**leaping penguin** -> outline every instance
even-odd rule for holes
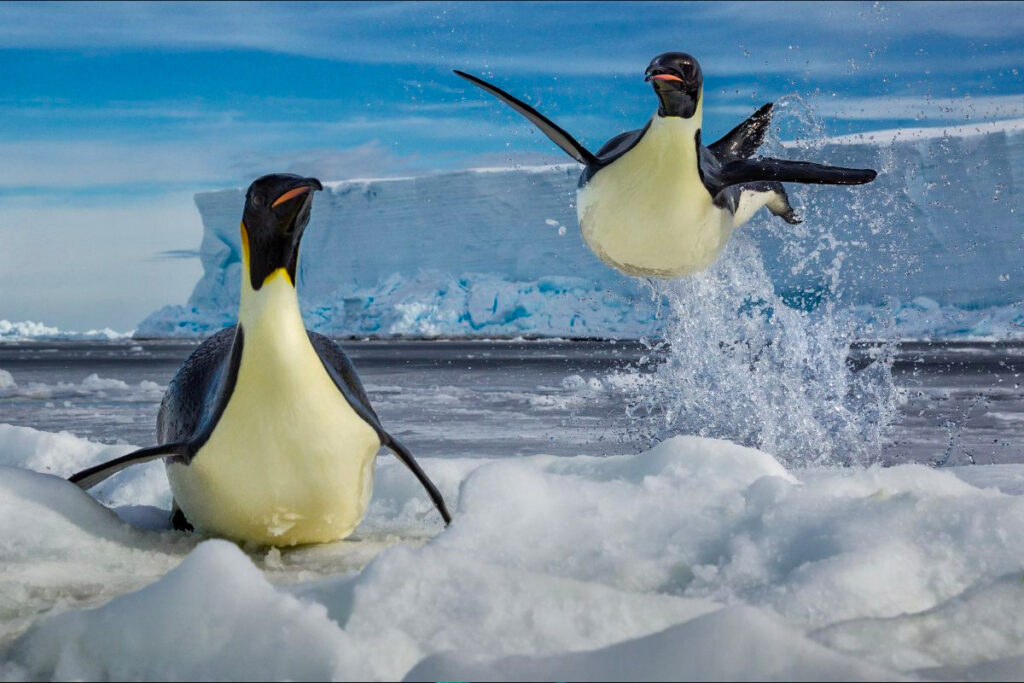
[[[877,176],[874,170],[833,167],[812,163],[753,156],[763,142],[770,123],[772,103],[767,104],[717,142],[705,147],[701,141],[703,78],[697,59],[682,52],[668,52],[653,59],[645,73],[659,100],[658,110],[642,129],[619,134],[593,154],[560,127],[523,102],[479,78],[458,70],[454,72],[495,96],[529,120],[576,161],[584,165],[577,190],[577,213],[584,241],[602,261],[629,275],[673,278],[699,272],[714,262],[734,231],[763,206],[789,223],[801,222],[790,205],[782,182],[847,185],[868,183]]]
[[[190,530],[194,526],[210,534],[258,544],[280,546],[331,541],[349,536],[364,515],[371,497],[375,456],[382,445],[393,451],[423,485],[447,525],[451,519],[441,495],[405,446],[384,430],[347,355],[329,339],[305,328],[298,305],[295,276],[301,236],[309,220],[314,191],[323,189],[319,180],[279,173],[258,178],[248,189],[241,226],[242,282],[238,324],[211,336],[190,355],[170,383],[158,413],[158,446],[143,449],[75,474],[69,480],[86,490],[126,467],[163,457],[174,498],[172,522],[176,529]]]

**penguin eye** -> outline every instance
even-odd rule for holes
[[[254,194],[251,198],[251,202],[254,206],[259,207],[263,206],[264,200],[263,196],[258,194]]]

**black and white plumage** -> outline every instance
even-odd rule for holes
[[[174,497],[173,524],[178,529],[198,528],[211,534],[268,545],[291,545],[334,540],[348,536],[362,518],[371,496],[375,455],[385,445],[416,475],[447,524],[451,519],[440,493],[404,446],[383,428],[348,357],[336,343],[303,327],[294,281],[299,243],[308,220],[314,190],[321,189],[318,180],[278,174],[257,179],[248,190],[242,224],[243,268],[239,323],[208,338],[188,358],[172,380],[162,401],[157,422],[158,444],[75,474],[70,480],[86,490],[128,466],[163,458]]]
[[[763,206],[789,223],[800,223],[789,202],[782,182],[825,184],[864,184],[876,178],[875,170],[851,169],[756,156],[770,124],[772,104],[767,104],[721,139],[707,147],[701,143],[703,76],[698,62],[686,53],[670,52],[654,58],[646,71],[646,80],[651,81],[659,101],[659,109],[643,128],[612,137],[595,155],[557,125],[520,100],[475,76],[459,71],[454,72],[493,95],[524,116],[583,167],[578,186],[577,213],[585,242],[599,258],[626,274],[670,278],[696,273],[714,262],[735,229],[747,221]]]

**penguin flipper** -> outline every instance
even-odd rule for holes
[[[307,330],[307,334],[314,348],[335,384],[358,415],[379,432],[383,431],[377,415],[374,410],[353,364],[341,347],[327,337],[318,333]]]
[[[873,181],[877,175],[876,171],[869,169],[856,169],[823,165],[810,162],[783,160],[765,157],[752,159],[729,161],[716,171],[705,176],[705,182],[714,197],[726,187],[738,184],[761,181],[790,182],[813,184],[848,185],[863,184]]]
[[[386,432],[373,408],[351,361],[342,349],[330,339],[316,332],[307,331],[307,335],[332,379],[357,415],[373,428],[377,433],[382,445],[390,449],[414,474],[425,489],[447,525],[452,520],[442,496],[436,487],[418,465],[411,453],[403,444]]]
[[[720,159],[724,161],[730,158],[736,158],[745,159],[751,157],[763,143],[771,122],[773,103],[766,103],[745,121],[741,123],[720,139],[707,147]]]
[[[383,445],[390,449],[406,466],[416,477],[425,489],[447,526],[451,523],[451,516],[447,509],[442,495],[433,483],[420,467],[410,452],[403,444],[386,432],[381,432]]]
[[[598,159],[581,144],[565,131],[530,106],[506,92],[473,75],[454,69],[455,74],[471,82],[499,99],[526,118],[566,153],[580,163],[587,165],[598,163]]]
[[[131,466],[170,456],[183,456],[188,453],[187,443],[173,443],[140,449],[136,451],[81,471],[71,476],[68,480],[84,490],[91,488],[120,471]]]

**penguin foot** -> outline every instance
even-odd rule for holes
[[[789,224],[794,225],[801,224],[803,221],[801,217],[792,209],[782,214],[779,214],[779,217]]]
[[[190,524],[181,509],[174,502],[170,518],[173,529],[179,531],[190,532],[194,531],[194,527]]]

